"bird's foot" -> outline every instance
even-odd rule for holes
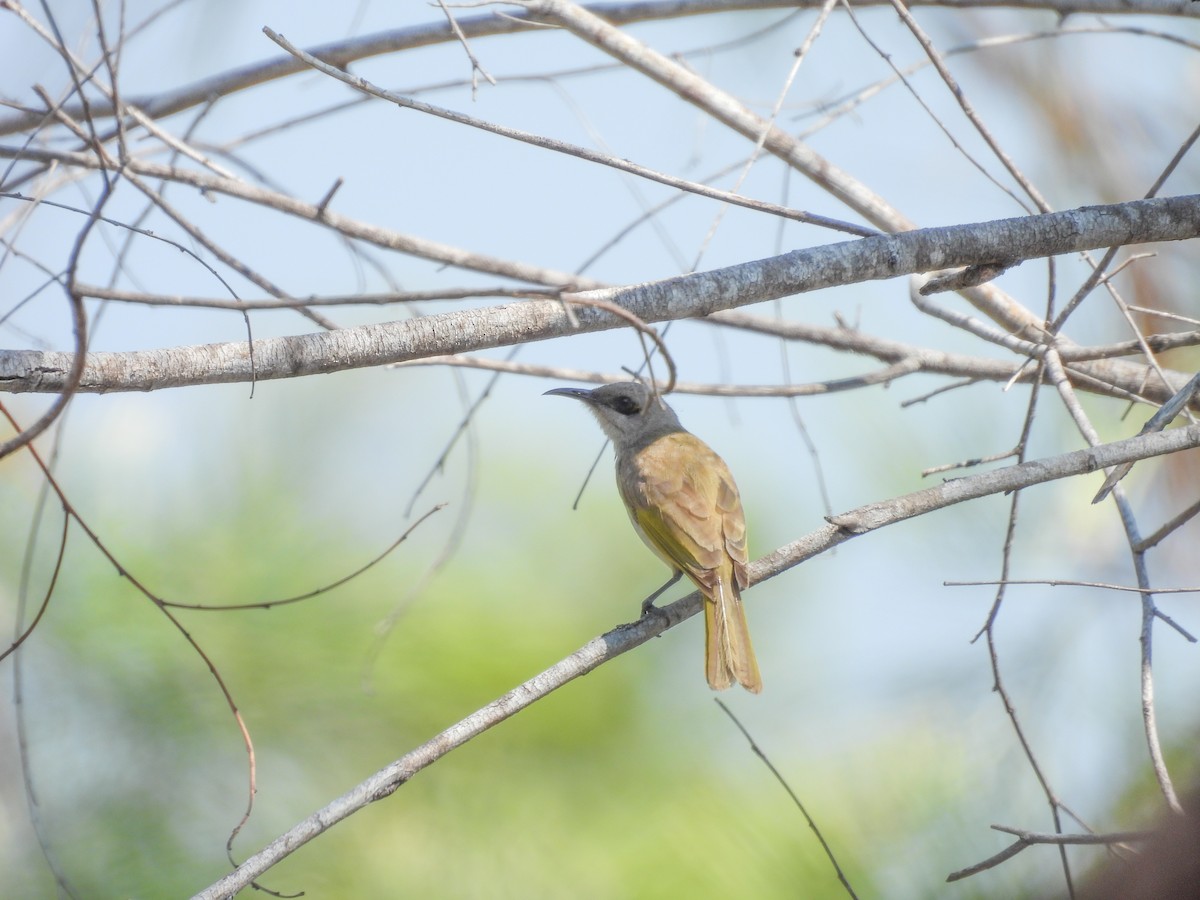
[[[645,599],[641,606],[641,616],[638,622],[644,622],[649,618],[658,620],[661,627],[657,630],[660,632],[665,631],[671,624],[670,616],[663,608],[658,606],[653,602],[657,594]]]

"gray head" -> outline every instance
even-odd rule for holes
[[[676,415],[660,398],[639,382],[619,382],[601,386],[593,390],[570,388],[559,388],[547,391],[546,395],[560,395],[583,401],[593,413],[618,453],[639,448],[666,434],[684,431]]]

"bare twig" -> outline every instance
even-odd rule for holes
[[[1156,837],[1156,831],[1133,831],[1102,834],[1067,834],[1057,833],[1051,834],[1028,831],[993,824],[993,829],[1018,836],[1018,840],[1004,850],[981,862],[952,873],[947,877],[947,882],[954,882],[974,875],[992,868],[1013,857],[1028,847],[1038,845],[1056,845],[1060,847],[1071,845],[1084,846],[1121,844],[1145,841]]]
[[[446,5],[445,0],[435,0],[442,10],[455,36],[462,46],[472,66],[471,77],[472,97],[475,98],[478,89],[477,76],[481,74],[491,85],[496,86],[496,80],[491,74],[487,72],[474,54],[466,37],[463,33],[456,20]]]
[[[1172,518],[1152,534],[1142,539],[1140,543],[1134,546],[1135,551],[1142,552],[1155,546],[1175,531],[1200,513],[1200,499]]]
[[[198,611],[219,612],[239,611],[259,609],[264,610],[297,603],[317,597],[330,592],[355,579],[382,561],[410,537],[413,532],[434,514],[445,508],[445,503],[435,505],[420,516],[397,538],[381,552],[366,563],[349,573],[325,585],[289,597],[241,603],[219,605],[178,601],[161,600],[161,606]]]
[[[510,139],[573,156],[702,196],[761,212],[856,235],[874,235],[875,230],[851,223],[799,210],[789,209],[665,174],[626,160],[576,145],[493,123],[417,100],[376,86],[365,79],[328,64],[297,47],[269,28],[264,27],[264,33],[283,48],[311,67],[360,91],[403,107],[476,128]]]
[[[838,0],[825,0],[817,17],[801,45],[795,52],[792,65],[779,92],[765,127],[761,132],[733,187],[734,193],[739,191],[760,156],[770,131],[774,127],[787,96],[810,48],[820,34],[828,17]],[[702,241],[689,271],[693,271],[698,268],[705,252],[724,217],[728,207],[723,206],[717,212]]]
[[[1011,176],[1021,187],[1041,212],[1050,212],[1050,205],[1004,150],[988,128],[946,65],[942,56],[934,46],[932,41],[912,16],[903,0],[891,0],[892,5],[906,26],[921,45],[941,78],[954,97],[963,113],[972,124],[977,132]]]
[[[1193,397],[1200,389],[1200,374],[1197,374],[1151,417],[1140,430],[1139,434],[1162,430],[1187,408]],[[1107,497],[1115,485],[1123,479],[1132,468],[1132,464],[1125,464],[1114,468],[1092,500],[1093,504],[1098,503]]]
[[[1160,741],[1154,697],[1153,660],[1153,625],[1158,613],[1152,593],[1141,594],[1142,620],[1139,640],[1141,651],[1140,680],[1141,684],[1143,728],[1154,774],[1169,808],[1180,815],[1183,811],[1166,764]],[[1047,370],[1076,426],[1091,446],[1099,445],[1100,438],[1079,402],[1061,367],[1061,361],[1052,347],[1045,357]],[[1144,551],[1136,550],[1143,542],[1131,507],[1119,482],[1111,487],[1111,495],[1118,509],[1132,554],[1134,568],[1139,586],[1149,589],[1150,581]]]
[[[283,297],[258,300],[229,300],[217,298],[176,296],[114,289],[80,283],[78,289],[82,296],[87,297],[146,306],[215,309],[234,311],[240,313],[246,310],[294,310],[301,307],[348,306],[379,306],[494,297],[514,299],[547,299],[557,297],[560,292],[554,289],[540,289],[489,287],[418,291],[397,291],[344,295],[327,295],[298,298]]]
[[[832,865],[839,880],[848,895],[857,900],[857,896],[820,829],[798,796],[743,724],[721,699],[714,698],[718,706],[732,721],[746,739],[753,753],[758,756],[773,776],[785,790],[803,816],[818,840],[826,856]]]
[[[216,665],[194,637],[173,613],[162,604],[161,599],[148,589],[128,568],[121,564],[100,538],[69,501],[61,487],[35,447],[31,445],[26,448],[41,472],[43,478],[53,491],[64,511],[64,515],[76,522],[90,541],[112,566],[144,597],[154,603],[206,666],[227,704],[243,742],[247,756],[248,775],[247,806],[242,818],[229,837],[230,842],[248,817],[252,808],[256,791],[256,766],[253,741],[241,713]],[[0,403],[0,414],[19,432],[19,426],[7,408]]]
[[[770,385],[746,385],[711,383],[677,382],[669,390],[678,393],[731,397],[791,397],[823,395],[875,385],[888,384],[901,377],[923,370],[922,361],[916,356],[864,375],[815,383]],[[547,366],[473,356],[454,355],[430,357],[392,364],[397,368],[444,365],[512,373],[559,380],[571,380],[602,384],[626,379],[627,375],[598,373],[563,367]],[[671,382],[656,380],[652,384],[662,393],[667,393]]]

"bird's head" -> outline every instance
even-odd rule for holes
[[[612,441],[618,453],[644,445],[663,435],[683,430],[674,412],[644,384],[634,381],[607,384],[593,390],[570,388],[555,388],[545,394],[570,397],[584,402],[596,417],[608,438]]]

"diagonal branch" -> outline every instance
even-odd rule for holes
[[[290,829],[214,884],[196,894],[193,900],[227,899],[310,840],[374,802],[390,796],[414,776],[450,752],[566,684],[646,642],[698,612],[702,601],[699,592],[695,592],[633,623],[621,625],[592,640],[561,661],[496,699],[384,768]],[[937,486],[859,508],[830,519],[830,523],[752,563],[748,570],[751,585],[765,581],[806,560],[862,534],[971,499],[1032,486],[1132,460],[1200,447],[1200,424],[1163,433],[1155,433],[949,481]]]
[[[303,71],[305,66],[292,56],[284,55],[241,66],[159,94],[127,97],[126,102],[159,119],[271,81],[282,79]],[[584,7],[616,25],[726,12],[781,9],[820,8],[822,0],[628,0],[588,4]],[[358,36],[310,47],[308,52],[335,65],[345,67],[358,60],[458,40],[446,21],[434,22]],[[1158,15],[1200,19],[1200,4],[1179,3],[1174,0],[1141,0],[1135,5],[1125,0],[1056,0],[1052,5],[1044,0],[1005,0],[1004,7],[1043,10],[1051,9],[1063,18],[1074,13]],[[467,39],[542,30],[522,12],[502,14],[493,13],[456,19],[460,30]],[[0,119],[0,136],[35,129],[43,117],[39,110],[24,110]],[[978,8],[979,0],[927,0],[909,5],[957,8]],[[96,119],[113,116],[112,105],[93,103],[89,113]],[[890,0],[856,0],[856,7],[887,6]],[[73,118],[84,114],[81,105],[77,104],[64,107]]]
[[[399,106],[479,129],[506,138],[579,158],[585,161],[600,164],[681,190],[749,209],[772,214],[795,221],[818,225],[861,236],[874,234],[875,230],[850,223],[780,206],[663,173],[612,155],[518,129],[500,125],[421,101],[377,86],[363,78],[326,63],[292,44],[270,28],[264,27],[263,31],[271,40],[313,68],[357,90]]]

